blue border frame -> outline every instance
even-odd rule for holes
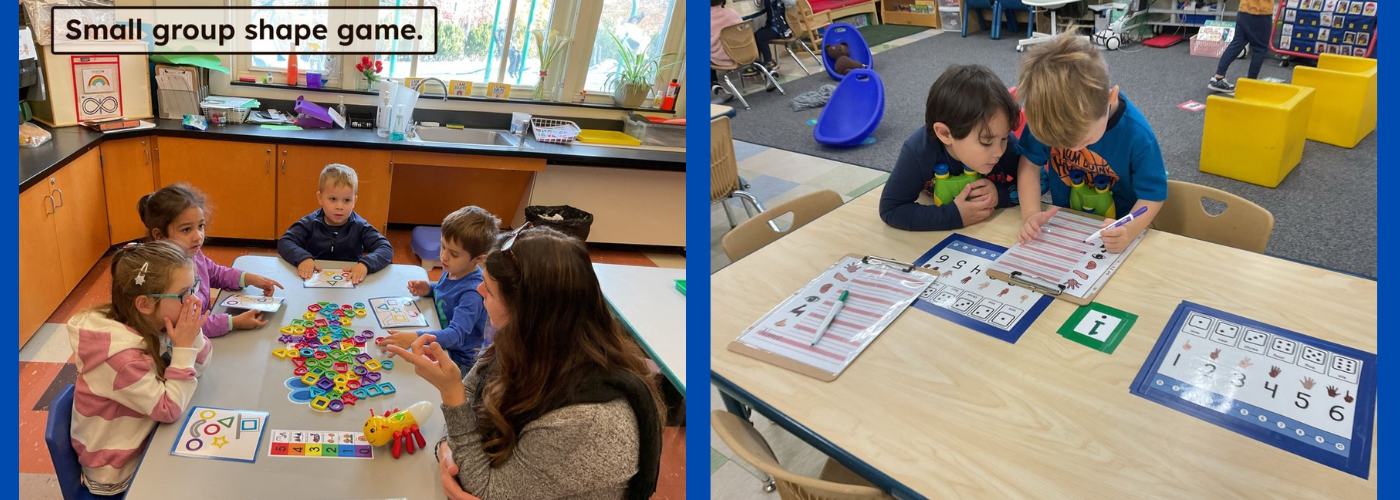
[[[419,309],[419,317],[425,324],[420,326],[414,325],[410,325],[398,327],[393,327],[394,329],[407,328],[431,328],[431,323],[421,309],[416,303],[417,298],[409,296],[387,296],[385,297],[378,297],[367,299],[366,304],[368,307],[366,311],[373,312],[374,308],[372,301],[383,299],[393,299],[410,298],[415,308]],[[391,327],[384,326],[376,314],[376,322],[382,330],[389,330]],[[437,314],[435,298],[433,299],[434,305],[434,313]]]
[[[1041,298],[1027,310],[1027,314],[1017,326],[1011,330],[1003,330],[988,324],[938,306],[930,304],[916,298],[913,307],[987,335],[1010,343],[1015,344],[1028,328],[1053,301],[1053,297],[1042,294]],[[972,246],[981,247],[1001,254],[1006,252],[1007,248],[956,233],[953,233],[926,252],[914,261],[915,265],[930,258],[953,242],[959,242]]]
[[[261,448],[263,438],[266,434],[268,422],[270,421],[270,412],[253,410],[240,410],[225,408],[201,406],[193,406],[190,409],[185,420],[175,438],[170,453],[171,455],[180,457],[249,463],[256,463],[258,456],[258,452]],[[179,443],[194,415],[195,409],[205,409],[231,411],[231,412],[251,414],[260,414],[264,415],[262,426],[257,443],[254,450],[255,452],[252,460],[206,456],[181,455],[176,453]]]
[[[1172,316],[1130,387],[1130,392],[1144,398],[1305,458],[1364,479],[1369,479],[1372,433],[1375,415],[1377,359],[1376,355],[1187,301],[1182,301]],[[1172,397],[1149,392],[1150,379],[1164,361],[1164,357],[1180,331],[1180,325],[1189,312],[1200,312],[1244,326],[1252,327],[1349,356],[1361,360],[1363,365],[1359,380],[1350,456],[1344,458],[1260,427],[1246,424],[1224,414]]]

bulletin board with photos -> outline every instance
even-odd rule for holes
[[[1365,57],[1371,57],[1375,49],[1378,1],[1372,0],[1280,0],[1275,15],[1274,29],[1270,42],[1274,51],[1284,54],[1308,58],[1316,58],[1323,53]]]

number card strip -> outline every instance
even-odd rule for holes
[[[915,264],[940,276],[938,282],[931,286],[914,302],[913,307],[998,339],[1014,344],[1054,299],[1049,296],[992,279],[984,272],[1006,252],[1006,248],[956,233],[944,239],[916,260]]]
[[[1365,479],[1369,478],[1376,395],[1376,355],[1189,302],[1181,302],[1131,386],[1131,392],[1145,398],[1308,459]]]

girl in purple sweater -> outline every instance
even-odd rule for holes
[[[200,284],[196,295],[203,305],[202,312],[207,313],[212,309],[211,289],[240,290],[250,285],[262,289],[264,295],[271,296],[276,288],[283,288],[278,282],[256,274],[244,272],[217,264],[203,254],[206,200],[203,194],[187,184],[178,183],[166,186],[155,192],[144,196],[138,202],[138,212],[151,240],[167,240],[182,248],[194,263],[195,272]],[[202,329],[209,339],[221,336],[234,329],[253,329],[266,325],[262,312],[250,310],[236,316],[225,314],[210,314]]]

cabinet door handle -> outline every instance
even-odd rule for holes
[[[266,159],[265,168],[266,173],[270,173],[271,153],[273,152],[269,149],[265,151],[268,155]]]
[[[58,195],[57,202],[54,209],[64,206],[64,201],[63,192],[59,189],[55,188],[54,190]]]
[[[45,214],[52,214],[56,213],[57,206],[54,199],[51,195],[46,195],[45,197],[49,202],[49,209]]]
[[[286,176],[286,166],[288,151],[284,149],[281,152],[283,157],[281,161],[281,174]]]

